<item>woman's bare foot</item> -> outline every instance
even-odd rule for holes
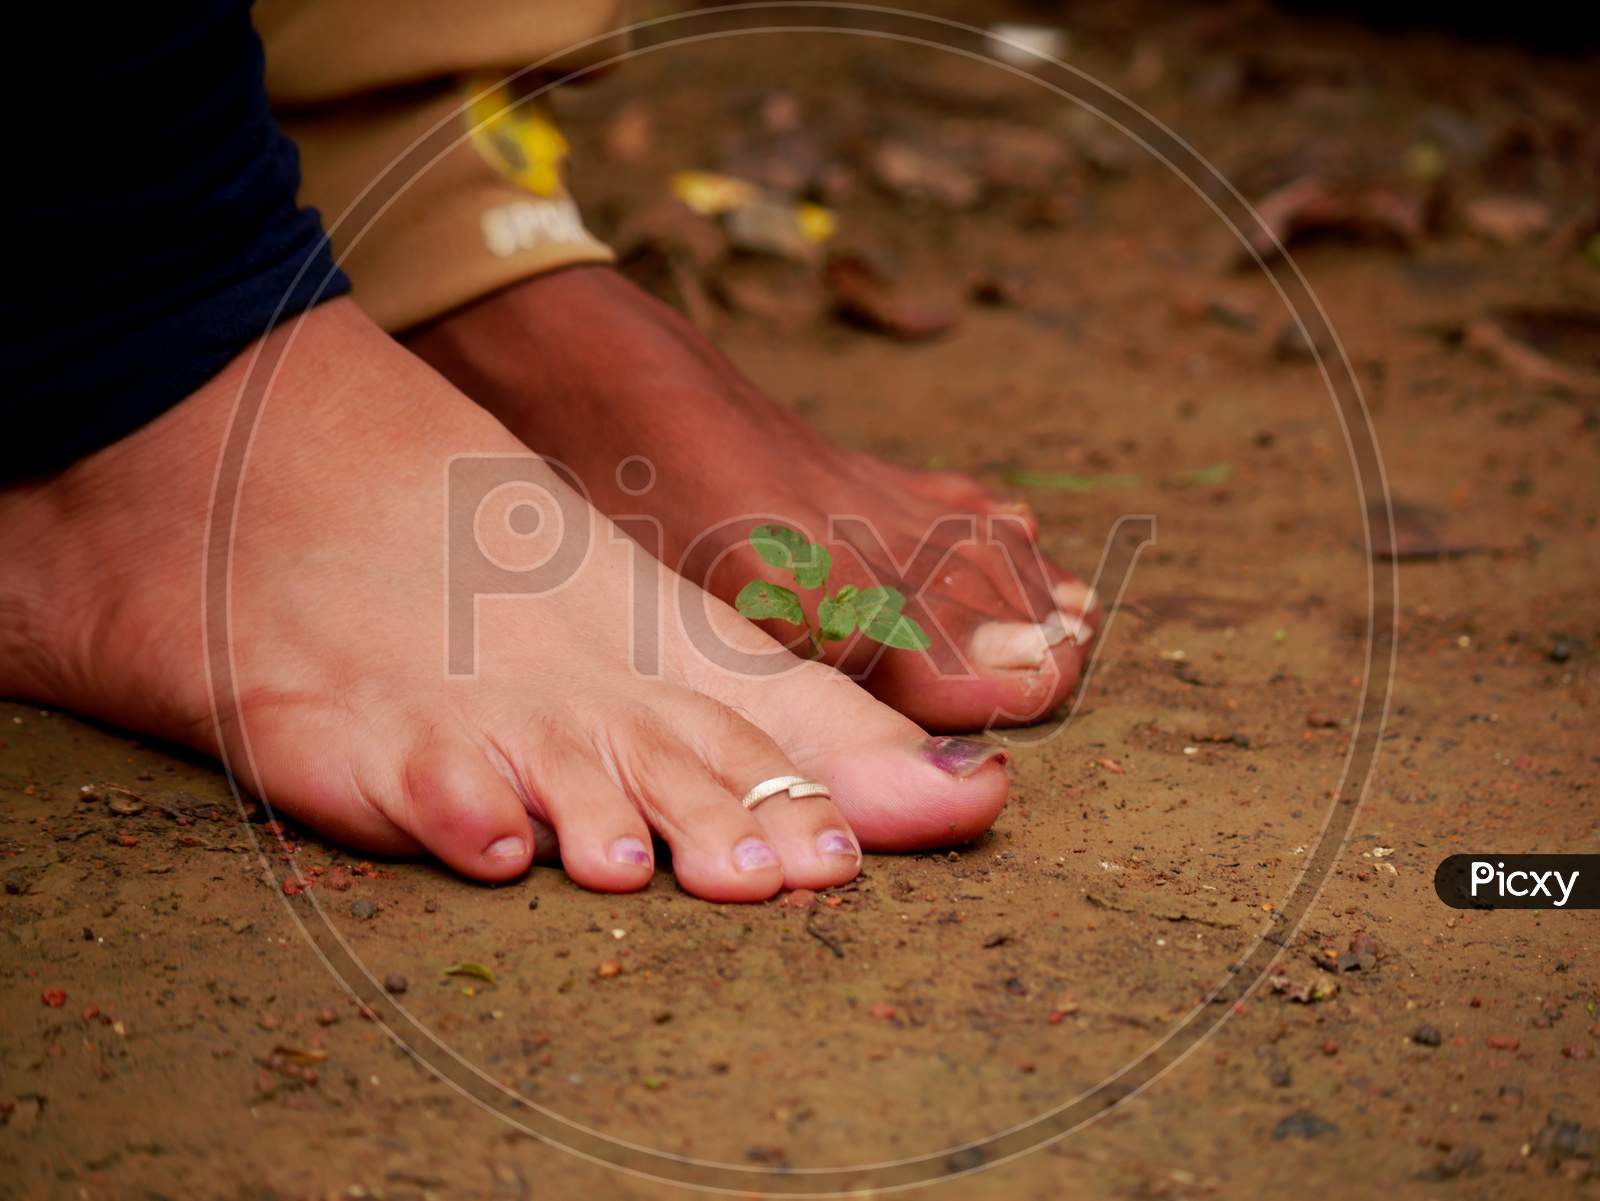
[[[652,831],[668,842],[681,885],[707,899],[754,901],[787,886],[833,886],[858,873],[859,847],[897,849],[963,841],[987,828],[1003,802],[1007,782],[991,745],[933,739],[824,665],[796,662],[788,673],[757,678],[714,664],[677,621],[678,603],[699,601],[720,643],[756,656],[778,649],[762,632],[671,573],[636,574],[640,553],[491,418],[339,300],[309,314],[282,361],[246,463],[232,552],[230,648],[245,750],[229,738],[230,759],[247,786],[333,838],[378,853],[431,852],[465,874],[490,881],[513,877],[556,841],[568,873],[591,889],[637,889],[653,871]],[[0,488],[0,694],[30,697],[218,753],[201,629],[204,532],[220,450],[249,351],[204,388],[145,428],[52,478]],[[479,522],[475,550],[503,560],[546,556],[561,541],[559,511],[593,515],[593,531],[569,580],[543,595],[477,599],[477,670],[469,678],[445,674],[447,464],[461,456],[517,456],[531,463],[522,516]],[[759,781],[791,773],[828,782],[837,801],[775,797],[748,813],[736,799]],[[660,620],[660,671],[641,676],[630,659],[636,615],[653,611]],[[266,340],[270,351],[290,335],[281,328]],[[523,534],[533,512],[549,519]]]
[[[971,479],[948,473],[915,473],[829,443],[755,387],[679,316],[606,267],[581,267],[540,277],[499,292],[404,337],[406,344],[534,448],[572,467],[599,508],[612,515],[647,513],[662,525],[665,561],[727,601],[757,576],[785,582],[747,546],[747,534],[760,520],[777,519],[830,546],[834,584],[891,583],[914,595],[906,610],[934,637],[929,654],[883,650],[864,639],[830,645],[829,661],[864,677],[872,693],[930,729],[963,729],[1036,720],[1059,705],[1078,677],[1085,646],[1100,621],[1092,590],[1042,559],[1035,546],[1036,524],[1024,507],[996,498]],[[644,492],[618,468],[635,455],[654,465],[654,484]],[[830,516],[861,519],[829,537]],[[795,627],[773,622],[772,633],[792,639]]]

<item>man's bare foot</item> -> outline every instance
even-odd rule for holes
[[[403,341],[534,448],[572,467],[600,509],[612,515],[646,513],[662,524],[665,561],[727,601],[754,577],[785,582],[747,546],[747,533],[760,520],[777,519],[830,546],[836,584],[905,583],[918,592],[906,609],[934,636],[929,654],[882,650],[864,639],[830,645],[828,660],[853,673],[866,670],[865,685],[878,697],[932,730],[1034,721],[1058,706],[1078,677],[1083,655],[1099,619],[1092,590],[1042,559],[1035,546],[1036,524],[1024,506],[1005,502],[959,474],[910,472],[826,441],[748,381],[686,322],[607,267],[582,267],[543,276],[499,292],[406,336]],[[656,474],[647,492],[618,469],[634,455],[650,461]],[[829,516],[864,518],[828,542]],[[795,627],[772,623],[773,634],[793,639]]]
[[[834,886],[858,873],[859,848],[909,848],[963,841],[987,828],[1003,802],[1007,782],[992,745],[932,739],[827,666],[796,661],[787,673],[755,678],[715,664],[684,632],[675,606],[698,599],[721,643],[757,655],[778,646],[725,606],[664,571],[638,602],[661,617],[660,672],[641,677],[630,664],[638,551],[490,417],[372,326],[347,300],[311,312],[283,359],[248,456],[233,544],[230,647],[246,749],[232,764],[248,787],[333,838],[378,853],[430,851],[463,873],[490,881],[514,877],[557,839],[564,866],[579,883],[603,891],[639,888],[653,871],[652,832],[668,842],[681,885],[707,899],[755,900],[786,886]],[[0,694],[29,697],[218,753],[203,652],[201,571],[205,522],[225,431],[249,351],[204,388],[148,426],[57,476],[0,490]],[[446,677],[446,464],[457,455],[516,456],[532,461],[531,506],[593,514],[595,530],[571,579],[546,595],[478,599],[477,674]],[[478,529],[486,555],[547,557],[562,535],[556,518],[525,534],[527,514]],[[793,773],[829,783],[836,801],[778,796],[747,812],[737,799],[759,781]]]

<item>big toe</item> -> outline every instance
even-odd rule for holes
[[[1020,611],[985,612],[936,593],[917,608],[934,644],[925,652],[886,649],[876,653],[865,672],[864,685],[873,695],[931,731],[960,731],[1025,724],[1043,719],[1062,704],[1078,680],[1094,627],[1080,615],[1055,610],[1039,621]]]
[[[833,668],[817,663],[800,663],[776,680],[723,680],[724,701],[740,710],[773,739],[807,776],[827,784],[864,850],[901,851],[959,844],[975,838],[991,826],[1004,805],[1008,790],[1005,748],[974,738],[931,738],[907,717],[875,699]]]

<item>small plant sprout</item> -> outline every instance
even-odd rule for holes
[[[858,630],[868,639],[893,648],[925,652],[931,644],[928,635],[916,621],[901,612],[907,598],[895,588],[884,586],[861,588],[845,584],[828,596],[825,587],[832,564],[828,548],[811,542],[792,529],[779,525],[759,525],[752,530],[749,541],[764,562],[792,574],[799,588],[825,590],[817,605],[817,625],[813,629],[795,590],[757,579],[745,585],[734,600],[737,611],[750,620],[780,619],[806,628],[814,657],[822,657],[824,642],[845,640]]]

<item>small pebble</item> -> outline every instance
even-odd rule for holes
[[[1486,1038],[1486,1044],[1490,1049],[1514,1051],[1520,1047],[1520,1040],[1516,1036],[1508,1035],[1496,1035]]]
[[[410,984],[404,975],[397,973],[389,973],[384,980],[384,987],[387,992],[393,995],[405,994]]]
[[[1431,1025],[1423,1024],[1414,1031],[1411,1038],[1415,1044],[1430,1047],[1439,1047],[1442,1042],[1442,1036],[1438,1029]]]
[[[1471,1144],[1460,1144],[1451,1149],[1434,1167],[1429,1174],[1431,1178],[1442,1180],[1452,1179],[1477,1164],[1482,1156],[1481,1149]]]
[[[379,906],[373,901],[367,898],[359,898],[351,903],[350,910],[353,917],[362,920],[370,920],[376,916]]]
[[[1337,1125],[1310,1112],[1302,1110],[1285,1117],[1273,1128],[1272,1137],[1280,1141],[1291,1137],[1306,1138],[1313,1138],[1328,1134],[1336,1134],[1340,1131]]]
[[[603,979],[609,979],[620,975],[623,969],[621,963],[614,961],[603,961],[596,969],[597,976]]]

